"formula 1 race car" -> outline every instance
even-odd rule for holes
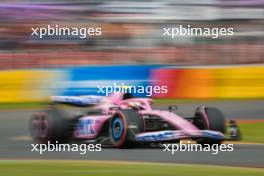
[[[58,142],[63,143],[73,140],[80,140],[86,143],[99,143],[118,148],[127,148],[142,144],[148,144],[178,142],[184,139],[191,139],[201,144],[218,144],[225,140],[226,126],[225,118],[218,108],[201,106],[196,109],[193,117],[182,117],[176,114],[174,110],[175,106],[170,106],[168,110],[156,110],[152,109],[152,99],[146,98],[134,98],[131,94],[125,93],[115,93],[107,97],[97,96],[51,96],[52,103],[47,109],[34,114],[30,121],[30,129],[33,139],[41,143],[47,143],[48,141],[52,143]],[[83,107],[87,107],[91,106],[80,113],[71,117],[61,108],[59,104],[69,104],[73,106]]]

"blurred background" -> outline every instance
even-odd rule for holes
[[[262,0],[189,0],[185,1],[177,0],[157,0],[133,1],[125,0],[121,1],[107,0],[74,1],[31,1],[25,2],[19,0],[15,1],[1,1],[0,8],[0,68],[4,69],[57,67],[89,64],[150,64],[199,65],[254,64],[264,63],[263,52],[263,44],[264,30],[263,11],[264,4]],[[46,37],[40,40],[31,36],[31,27],[47,26],[49,24],[71,27],[98,26],[102,27],[103,35],[94,39],[74,37]],[[172,27],[180,24],[195,27],[234,27],[235,36],[221,37],[215,39],[203,37],[187,36],[174,39],[165,38],[162,34],[163,27]]]
[[[10,109],[6,111],[0,111],[0,154],[2,158],[29,159],[59,159],[109,160],[111,164],[83,164],[83,169],[79,173],[90,173],[102,175],[106,173],[117,175],[128,172],[124,175],[175,175],[175,172],[185,175],[216,175],[224,175],[228,172],[237,175],[263,175],[263,170],[252,173],[247,173],[254,170],[235,168],[206,168],[201,170],[202,166],[191,166],[182,171],[178,169],[184,166],[175,167],[176,171],[171,170],[174,165],[161,171],[156,165],[145,168],[134,166],[128,170],[124,168],[120,170],[120,165],[111,160],[120,160],[173,163],[212,164],[218,165],[260,167],[264,167],[263,144],[253,145],[257,143],[264,143],[263,131],[264,127],[263,113],[264,97],[264,0],[258,0],[89,0],[85,1],[65,0],[45,0],[41,1],[25,0],[0,0],[0,109]],[[179,105],[179,115],[192,116],[195,108],[203,104],[217,107],[222,110],[227,118],[237,120],[240,126],[243,140],[241,144],[236,145],[234,152],[224,152],[214,156],[208,153],[198,152],[178,152],[177,156],[166,154],[159,149],[155,150],[122,150],[106,149],[102,152],[96,153],[89,153],[89,157],[70,152],[58,153],[51,153],[44,156],[30,152],[29,146],[32,141],[29,134],[28,125],[29,119],[36,110],[49,95],[83,95],[98,94],[98,85],[112,86],[113,83],[137,86],[144,86],[155,85],[168,87],[168,92],[163,94],[154,94],[156,109],[167,109],[167,105]],[[50,168],[45,164],[37,168],[38,162],[27,163],[23,160],[14,167],[11,162],[0,162],[0,171],[9,175],[21,173],[26,175],[49,174],[58,169],[57,175],[71,175],[79,170],[80,162],[73,165],[77,167],[56,167],[66,162],[57,161],[61,164],[48,161]],[[102,27],[102,35],[83,39],[78,36],[45,36],[41,39],[31,35],[31,28],[47,27],[47,25],[66,27]],[[174,27],[179,25],[204,28],[234,28],[234,35],[215,38],[203,36],[179,36],[173,39],[163,36],[163,28]],[[188,99],[186,104],[177,99]],[[27,109],[16,109],[22,107]],[[143,94],[138,96],[147,96]]]
[[[27,101],[38,100],[51,94],[75,95],[96,94],[95,86],[93,80],[105,81],[120,79],[127,80],[126,84],[139,85],[156,84],[169,85],[169,94],[155,96],[162,98],[255,98],[264,97],[264,73],[262,65],[264,61],[264,2],[260,0],[188,0],[184,1],[178,0],[116,1],[110,0],[70,1],[1,1],[0,6],[0,61],[2,92],[2,101]],[[46,27],[48,25],[57,25],[61,27],[101,27],[103,35],[92,38],[82,39],[78,36],[45,36],[41,39],[31,36],[32,28]],[[184,26],[218,28],[234,28],[234,36],[220,36],[216,38],[201,36],[180,36],[173,39],[162,36],[164,27],[176,27],[180,24]],[[118,65],[146,65],[140,71],[132,67],[128,68],[119,68],[115,70]],[[94,71],[89,71],[92,66],[96,66],[108,65],[109,70],[103,71],[100,66]],[[129,76],[117,76],[121,73]],[[197,88],[194,94],[193,87]],[[189,66],[196,68],[191,70]],[[143,81],[141,75],[145,75]]]

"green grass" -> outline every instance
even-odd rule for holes
[[[45,103],[43,102],[19,102],[17,103],[0,103],[0,110],[8,110],[23,109],[29,109],[42,107]]]
[[[142,176],[173,176],[177,175],[182,176],[221,176],[225,175],[240,176],[260,176],[264,175],[264,169],[258,168],[229,167],[219,166],[194,165],[172,164],[162,164],[140,163],[116,162],[82,161],[39,161],[38,160],[34,161],[24,160],[8,161],[0,160],[0,173],[6,176],[54,176],[76,176],[80,175],[87,176]]]
[[[38,108],[42,106],[48,102],[11,102],[9,103],[0,103],[0,110],[6,110],[11,109],[9,110],[16,109],[27,109]],[[154,104],[159,105],[174,105],[186,103],[202,102],[213,101],[219,101],[215,99],[154,99]],[[225,100],[220,100],[223,101]]]
[[[262,122],[257,122],[255,123],[243,123],[239,124],[240,129],[242,134],[242,140],[246,142],[253,142],[260,143],[264,143],[264,134],[263,136],[264,130],[264,123]]]
[[[154,104],[157,105],[175,105],[185,103],[191,103],[200,101],[202,100],[188,99],[154,99]]]
[[[154,104],[159,105],[175,105],[180,104],[193,103],[197,103],[214,102],[220,102],[237,101],[263,101],[263,98],[247,98],[249,99],[241,98],[208,98],[204,98],[206,99],[200,98],[201,99],[197,98],[197,99],[188,98],[176,99],[162,98],[160,99],[154,99]]]
[[[227,101],[231,101],[256,100],[264,100],[262,99],[154,99],[154,104],[157,105],[173,105],[191,103],[197,103],[212,102],[223,101],[221,102]],[[13,109],[29,109],[41,107],[43,105],[47,103],[48,102],[21,102],[13,103],[15,102],[12,102],[8,103],[0,103],[0,110]]]

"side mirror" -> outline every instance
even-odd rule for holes
[[[114,111],[121,110],[121,107],[117,106],[112,106],[114,107],[109,107],[110,112],[111,111]]]
[[[168,106],[168,109],[170,112],[175,111],[179,108],[176,106]]]

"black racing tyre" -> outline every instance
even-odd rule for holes
[[[126,110],[121,110],[115,113],[111,119],[109,125],[109,134],[111,142],[113,147],[120,148],[130,148],[136,145],[137,143],[135,139],[136,134],[137,134],[144,131],[144,122],[142,118],[136,111],[129,109],[124,109]]]
[[[208,126],[209,124],[209,129],[208,127],[206,128],[213,131],[217,131],[223,133],[224,135],[226,131],[226,127],[225,118],[222,112],[218,109],[214,107],[205,107],[205,112],[207,116],[208,124],[203,126]],[[209,145],[215,144],[219,144],[223,141],[222,140],[210,139],[202,139],[198,141],[198,143],[205,144],[211,144]]]
[[[72,136],[73,126],[72,121],[68,120],[70,119],[65,118],[66,116],[65,112],[58,108],[54,106],[53,106],[51,107],[50,107],[45,111],[35,113],[32,117],[30,121],[30,131],[32,138],[36,141],[40,143],[46,143],[49,141],[50,143],[54,143],[59,142],[57,143],[67,142]]]
[[[123,100],[125,100],[130,99],[135,97],[130,93],[125,93],[123,96]]]
[[[209,124],[209,130],[216,131],[218,131],[224,134],[225,134],[226,131],[225,118],[222,112],[218,109],[214,107],[206,107],[205,110],[206,111]]]

